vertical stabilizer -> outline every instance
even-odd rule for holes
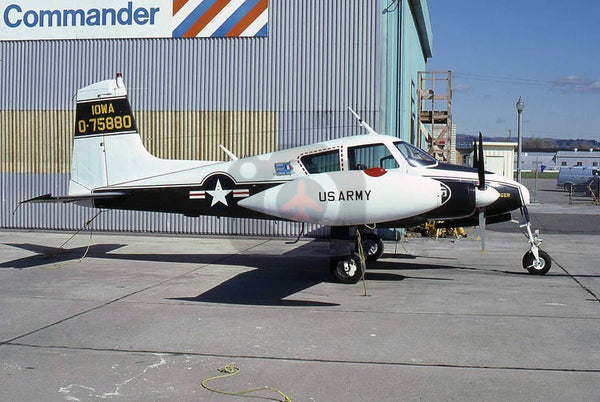
[[[125,86],[121,75],[117,74],[116,78],[99,82],[78,90],[77,95],[76,118],[69,195],[90,193],[93,189],[110,185],[115,180],[111,175],[111,163],[107,155],[107,147],[111,147],[111,137],[121,137],[120,145],[124,145],[119,152],[113,152],[113,159],[116,153],[117,159],[124,155],[141,154],[153,158],[145,149],[139,136],[135,120],[129,103]]]
[[[117,74],[116,78],[99,82],[81,89],[77,93],[76,118],[69,195],[86,195],[97,189],[132,187],[137,185],[162,184],[161,177],[186,169],[191,169],[215,163],[211,161],[199,161],[160,159],[149,153],[143,145],[132,111],[121,75]]]

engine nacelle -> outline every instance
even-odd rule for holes
[[[238,205],[255,211],[289,220],[333,226],[348,226],[391,221],[424,213],[440,206],[445,202],[449,194],[447,187],[438,180],[375,168],[364,171],[346,171],[315,174],[288,182],[266,190],[240,201]]]

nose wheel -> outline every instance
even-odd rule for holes
[[[537,275],[545,275],[550,269],[552,264],[552,260],[549,254],[539,248],[542,241],[539,237],[539,231],[532,232],[531,225],[527,208],[524,205],[521,210],[522,216],[524,223],[520,225],[521,228],[525,228],[525,235],[528,239],[530,246],[530,250],[525,253],[522,260],[523,268],[527,270],[530,274]]]
[[[538,250],[538,258],[536,258],[531,250],[527,251],[523,257],[523,268],[528,270],[529,273],[535,275],[544,275],[550,270],[551,266],[551,257],[547,253],[542,250]]]

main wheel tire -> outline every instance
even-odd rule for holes
[[[564,190],[565,192],[569,192],[569,193],[573,192],[573,188],[574,188],[572,183],[565,183],[564,186]]]
[[[350,256],[345,257],[331,258],[330,261],[330,272],[334,280],[341,283],[353,284],[358,282],[363,276],[365,268],[358,253],[353,252]]]
[[[539,261],[537,263],[532,251],[527,251],[523,257],[523,267],[528,270],[529,273],[535,275],[544,275],[550,270],[552,263],[551,257],[545,252],[539,249]]]
[[[361,235],[361,240],[363,251],[367,260],[370,261],[375,261],[379,259],[383,254],[384,250],[384,246],[383,242],[379,236],[373,233],[365,233]]]

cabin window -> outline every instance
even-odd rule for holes
[[[576,164],[576,166],[582,166],[582,162],[580,161],[579,160]]]
[[[382,167],[386,169],[394,169],[399,167],[397,162],[387,147],[383,144],[374,144],[365,146],[351,147],[348,150],[349,170],[362,170],[375,167]]]
[[[566,161],[562,161],[561,164],[561,166],[567,166],[567,162]]]
[[[593,162],[592,165],[593,167],[597,167],[598,166],[598,162]]]
[[[301,163],[310,174],[323,173],[325,172],[340,171],[340,165],[339,150],[334,150],[314,154],[306,155],[300,158]]]

